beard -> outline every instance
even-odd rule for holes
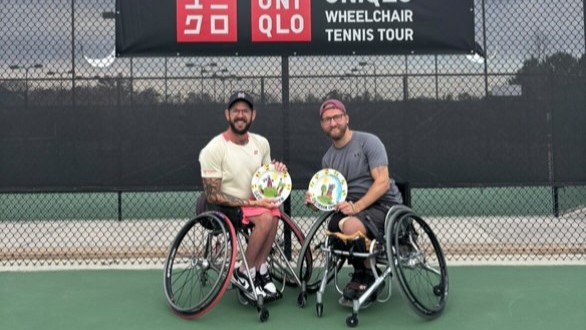
[[[337,141],[343,138],[348,127],[347,125],[338,125],[338,127],[332,128],[328,131],[327,130],[326,135],[332,139],[332,140]]]
[[[245,123],[247,122],[240,120],[236,121],[231,121],[230,124],[231,129],[235,134],[240,135],[245,135],[249,130],[251,126],[252,122]],[[240,129],[236,127],[236,124],[238,121],[244,122],[245,124],[244,128]]]

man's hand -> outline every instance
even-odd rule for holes
[[[253,202],[251,206],[257,207],[261,207],[271,209],[278,208],[279,206],[273,200],[269,199],[261,199]]]
[[[356,204],[350,201],[344,201],[337,204],[337,210],[345,215],[354,215],[358,213],[359,212],[358,207]]]
[[[274,160],[270,163],[272,163],[275,169],[276,170],[282,172],[286,172],[287,170],[287,168],[285,164],[281,162],[279,162],[275,160]]]
[[[318,210],[312,202],[312,196],[310,191],[306,191],[304,195],[304,204],[311,209],[315,211]]]

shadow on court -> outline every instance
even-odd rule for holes
[[[296,306],[297,289],[287,289],[283,299],[267,305],[271,318],[265,323],[259,323],[255,307],[239,305],[234,290],[228,290],[212,311],[194,322],[178,318],[167,306],[162,287],[162,274],[160,270],[79,270],[74,271],[26,272],[0,272],[0,329],[13,330],[38,329],[49,330],[138,329],[142,330],[161,329],[271,329],[275,328],[291,330],[345,329],[345,320],[351,310],[338,304],[336,291],[331,285],[325,293],[323,318],[317,318],[315,311],[315,295],[310,295],[306,307],[302,309]],[[394,285],[393,298],[385,303],[376,304],[359,313],[358,329],[517,329],[581,329],[586,323],[586,266],[470,266],[449,268],[450,294],[444,315],[433,321],[424,321],[411,311]]]

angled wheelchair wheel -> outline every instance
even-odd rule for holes
[[[427,223],[413,212],[405,208],[395,213],[387,227],[387,251],[391,251],[388,255],[394,276],[399,284],[400,290],[411,308],[419,315],[426,319],[433,319],[441,315],[446,305],[448,294],[448,276],[446,263],[439,243],[435,235]]]
[[[307,293],[314,293],[318,291],[326,270],[328,254],[320,249],[328,244],[325,233],[330,219],[334,212],[329,212],[321,215],[312,226],[306,236],[300,254],[305,257],[299,259],[297,266],[297,273],[301,281],[305,284]],[[328,282],[330,282],[343,265],[346,258],[333,258],[330,263],[330,268],[328,272]]]
[[[295,222],[285,214],[283,212],[279,220],[278,229],[272,249],[268,259],[269,267],[272,277],[278,282],[293,287],[300,285],[300,281],[295,271],[298,261],[304,240],[304,235]]]
[[[236,253],[236,235],[233,227],[229,220],[223,214],[216,212],[204,212],[187,222],[181,229],[173,241],[164,265],[164,291],[168,304],[179,316],[190,319],[198,318],[211,310],[219,300],[227,288],[233,272]]]

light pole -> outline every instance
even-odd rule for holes
[[[351,95],[352,89],[352,81],[351,79],[352,75],[348,73],[344,74],[346,75],[340,77],[339,80],[345,82],[342,87],[344,92],[341,94],[345,97],[343,98],[351,99],[352,97],[352,93]]]
[[[378,99],[377,88],[377,78],[376,63],[373,62],[363,61],[358,64],[362,67],[370,66],[373,70],[374,90],[374,99],[376,100]]]
[[[226,95],[225,84],[226,80],[231,78],[234,75],[228,74],[228,69],[224,69],[220,72],[224,73],[224,75],[220,76],[220,78],[222,82],[222,89]],[[227,93],[230,94],[230,93],[231,92]]]
[[[192,68],[198,68],[200,71],[200,97],[203,102],[204,90],[203,81],[204,73],[209,72],[206,68],[207,67],[217,67],[217,63],[215,62],[211,62],[204,64],[196,64],[189,62],[184,64],[186,65],[185,66],[191,69]]]
[[[356,97],[357,99],[359,95],[358,90],[358,86],[359,80],[358,82],[357,75],[353,72],[359,71],[359,70],[355,68],[350,71],[352,72],[348,72],[344,75],[349,79],[350,82],[349,85],[351,90],[353,89],[356,93]],[[354,86],[352,86],[352,82],[354,82]],[[353,93],[349,94],[352,95],[352,94]]]
[[[38,69],[43,68],[43,64],[36,63],[28,66],[15,65],[11,65],[8,67],[12,70],[17,70],[24,69],[25,71],[25,94],[24,96],[25,106],[28,106],[28,73],[30,69]]]
[[[211,77],[213,78],[213,99],[215,103],[217,101],[216,86],[216,78],[222,79],[222,82],[224,77],[225,76],[217,75],[220,73],[225,73],[229,71],[225,68],[220,68],[222,69],[212,71]]]
[[[45,74],[48,76],[59,76],[59,88],[60,94],[64,94],[63,83],[63,76],[69,74],[73,74],[73,70],[69,70],[67,71],[49,71]]]
[[[408,57],[409,56],[405,55],[405,73],[403,76],[403,100],[405,101],[409,99],[409,87],[408,82],[409,84],[408,77],[409,68],[408,63]]]
[[[230,89],[228,94],[232,94],[234,91],[234,85],[233,87],[234,82],[238,82],[242,80],[242,78],[234,75],[229,75],[227,78],[229,81],[230,86],[229,84]]]
[[[364,98],[366,101],[367,91],[367,87],[366,74],[363,74],[364,88]],[[351,71],[353,74],[362,73],[362,68],[355,67],[351,69]]]

